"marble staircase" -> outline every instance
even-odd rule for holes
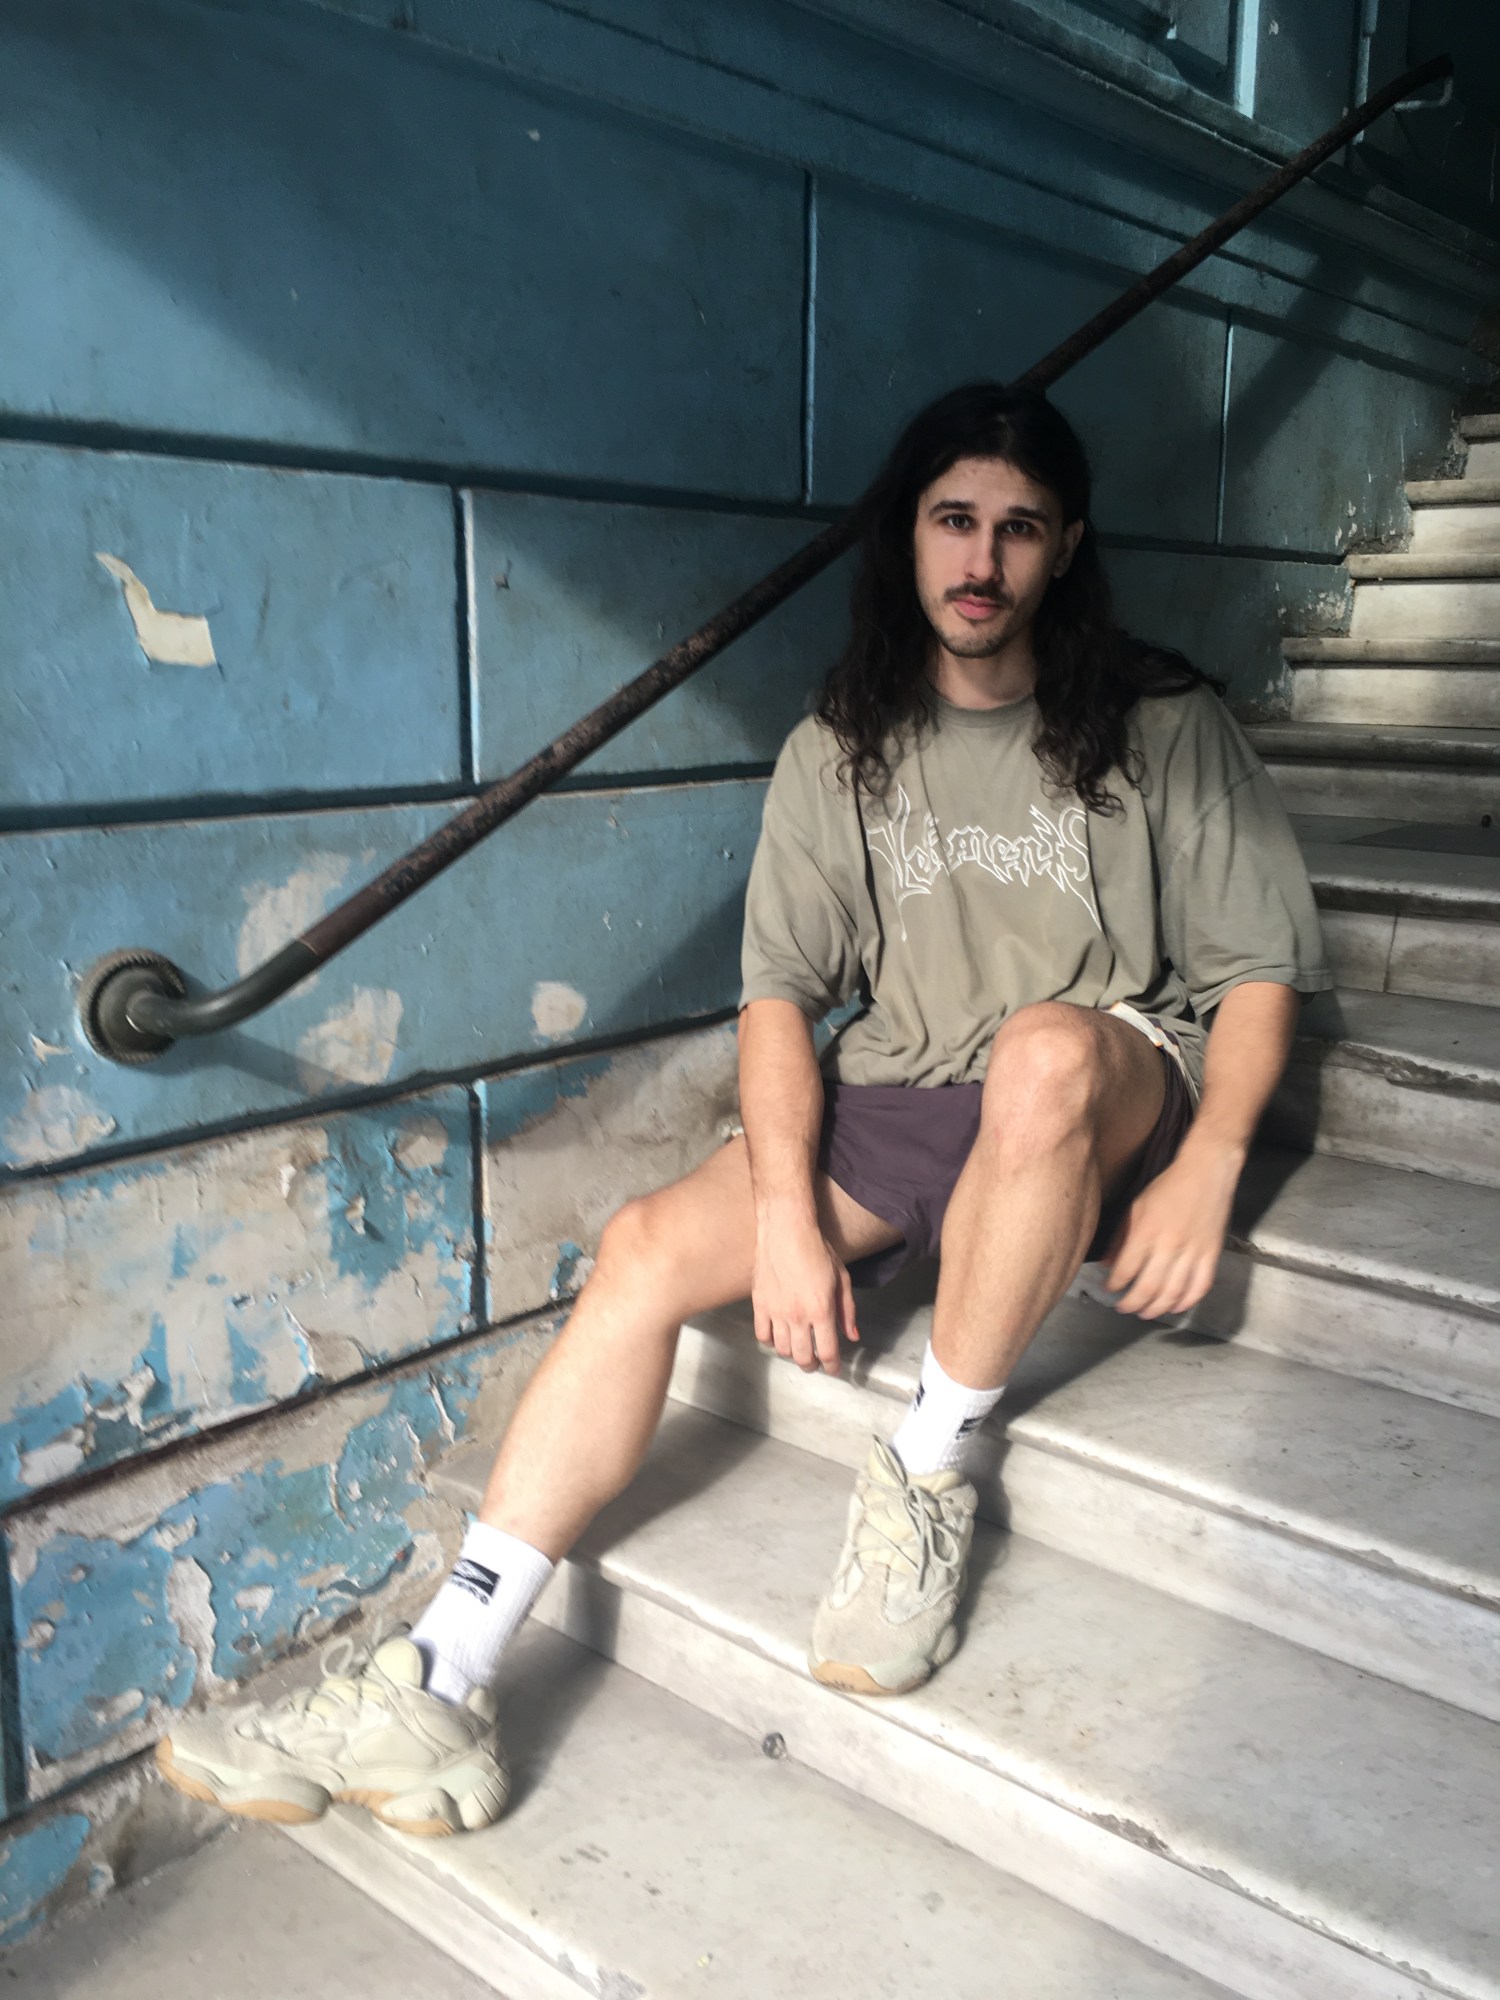
[[[1322,909],[1339,989],[1305,1008],[1293,1060],[1246,1175],[1215,1289],[1182,1325],[1124,1320],[1090,1266],[1034,1344],[984,1440],[979,1540],[960,1653],[924,1690],[885,1704],[837,1695],[809,1679],[802,1652],[870,1432],[890,1430],[916,1379],[932,1296],[929,1271],[864,1302],[861,1348],[836,1381],[765,1360],[741,1307],[684,1328],[666,1419],[643,1476],[562,1568],[511,1666],[513,1734],[529,1781],[511,1817],[481,1837],[415,1844],[342,1814],[295,1837],[508,1994],[934,1996],[1239,1994],[1245,2000],[1500,2000],[1500,832],[1500,418],[1466,419],[1464,478],[1411,484],[1414,536],[1403,554],[1349,558],[1355,608],[1347,635],[1289,641],[1292,717],[1252,732],[1293,813]],[[470,1448],[441,1474],[449,1498],[472,1505],[487,1455]]]

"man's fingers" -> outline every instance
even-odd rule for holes
[[[840,1364],[839,1330],[835,1318],[831,1316],[815,1325],[814,1332],[817,1360],[822,1369],[829,1374],[837,1374]]]
[[[852,1283],[847,1269],[840,1269],[840,1302],[843,1331],[851,1343],[859,1340]]]

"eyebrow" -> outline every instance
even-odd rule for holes
[[[957,498],[946,498],[933,503],[929,509],[929,515],[935,516],[945,512],[958,511],[973,513],[978,511],[975,502]],[[1050,519],[1046,510],[1015,504],[1006,509],[1006,517],[1034,520],[1044,524]]]

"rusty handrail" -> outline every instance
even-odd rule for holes
[[[252,1017],[300,983],[829,566],[858,539],[864,502],[860,503],[510,774],[257,968],[224,989],[190,998],[182,971],[158,953],[143,949],[118,950],[97,961],[80,980],[78,1012],[86,1037],[98,1053],[121,1063],[149,1062],[182,1037],[218,1032]],[[1025,372],[1020,382],[1044,389],[1085,357],[1387,110],[1453,70],[1451,58],[1440,55],[1406,72],[1362,103]]]

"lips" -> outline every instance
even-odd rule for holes
[[[965,596],[958,596],[949,600],[960,615],[973,622],[981,622],[997,615],[1003,607],[994,599]]]

